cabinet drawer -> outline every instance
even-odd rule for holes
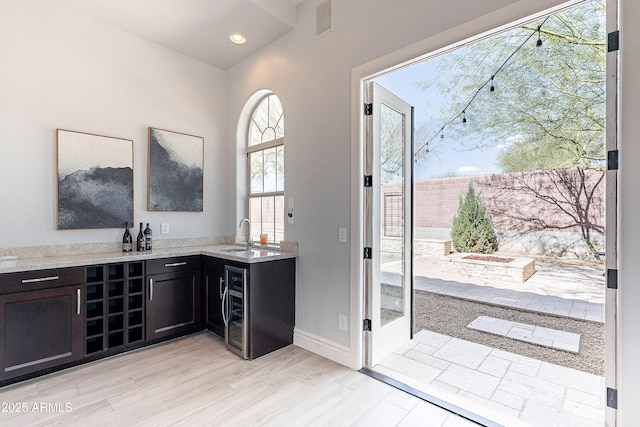
[[[179,257],[148,260],[146,262],[146,275],[168,273],[178,271],[195,270],[199,270],[201,266],[201,257],[199,255],[195,256]]]
[[[83,283],[84,277],[84,269],[81,267],[69,267],[71,268],[38,270],[33,271],[12,273],[0,274],[0,295],[27,291],[44,289],[70,285],[75,285]]]

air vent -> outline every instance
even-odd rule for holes
[[[332,27],[332,0],[329,0],[317,7],[317,36],[323,35],[331,31]]]

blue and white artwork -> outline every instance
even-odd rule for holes
[[[204,138],[155,128],[149,128],[149,172],[148,211],[180,211],[203,212],[203,170]]]
[[[130,140],[57,129],[58,204],[57,211],[58,229],[116,228],[123,227],[126,221],[133,225],[133,141]]]

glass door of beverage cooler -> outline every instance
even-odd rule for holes
[[[247,270],[231,266],[225,266],[226,298],[223,298],[223,308],[226,322],[225,335],[225,341],[227,348],[246,359],[248,358],[248,348],[247,305],[246,280]]]

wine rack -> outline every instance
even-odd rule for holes
[[[85,354],[88,355],[139,342],[144,340],[144,262],[131,262],[127,263],[102,265],[86,267],[85,294]]]

